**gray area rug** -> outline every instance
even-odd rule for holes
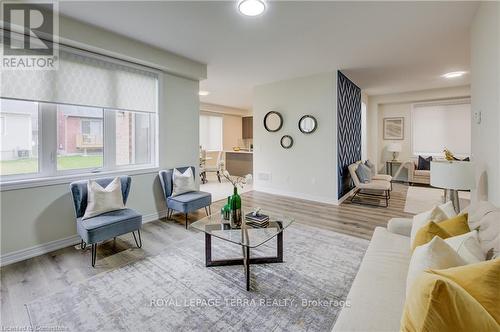
[[[61,331],[206,331],[210,330],[267,331],[330,331],[341,310],[368,244],[365,240],[295,223],[284,232],[284,263],[251,266],[251,292],[246,292],[243,266],[204,267],[204,237],[202,233],[194,233],[181,243],[169,246],[159,255],[143,259],[117,269],[100,274],[58,293],[38,299],[26,305],[32,327],[54,327]],[[213,259],[242,256],[240,247],[213,238]],[[261,248],[251,251],[252,256],[275,254],[275,241],[271,240]]]

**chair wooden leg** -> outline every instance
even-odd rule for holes
[[[217,175],[219,183],[221,183],[221,180],[220,171],[217,171]]]
[[[81,243],[81,250],[84,250],[86,248],[86,244],[83,240],[82,238]]]
[[[205,207],[206,216],[210,215],[209,214],[207,207]]]
[[[209,215],[211,215],[211,207],[209,204],[208,209],[209,211]]]
[[[185,227],[187,230],[188,226],[188,215],[189,214],[185,213]]]

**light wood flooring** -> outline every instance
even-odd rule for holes
[[[114,241],[108,241],[98,247],[96,267],[92,268],[90,264],[90,250],[80,250],[78,246],[65,248],[37,257],[0,268],[1,278],[1,326],[28,326],[29,323],[24,304],[42,296],[48,295],[85,280],[95,275],[124,265],[145,257],[155,255],[187,237],[194,230],[184,230],[184,215],[178,214],[173,216],[173,220],[159,220],[145,224],[141,232],[143,243],[142,249],[136,248],[131,234],[121,236]],[[374,229],[378,226],[385,227],[391,217],[406,217],[411,215],[403,212],[406,198],[407,186],[395,183],[388,208],[364,206],[353,204],[347,201],[339,206],[336,206],[253,191],[243,194],[242,199],[244,207],[261,207],[265,211],[284,214],[293,217],[297,222],[366,239],[370,239]],[[190,223],[205,216],[204,209],[190,215]],[[212,204],[212,212],[216,212],[226,203],[222,200]]]

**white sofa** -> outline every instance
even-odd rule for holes
[[[332,331],[373,332],[399,331],[404,306],[406,290],[406,280],[411,258],[410,245],[410,236],[413,219],[399,218],[394,218],[389,221],[387,228],[377,227],[373,236],[347,298],[348,305],[340,313]],[[468,221],[470,229],[477,229],[480,245],[485,256],[491,255],[492,259],[500,257],[500,209],[488,201],[479,201],[465,208],[462,212],[469,212]]]
[[[347,298],[347,301],[350,305],[343,308],[333,328],[335,332],[352,331],[384,331],[399,331],[401,318],[405,301],[406,279],[411,256],[410,247],[410,235],[412,219],[394,218],[389,221],[387,228],[377,227],[365,255]]]

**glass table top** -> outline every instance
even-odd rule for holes
[[[237,244],[254,248],[259,246],[268,241],[280,233],[291,224],[294,222],[293,218],[277,214],[271,214],[264,211],[260,213],[269,216],[269,222],[266,228],[258,228],[246,223],[244,219],[246,214],[253,212],[253,210],[247,209],[242,209],[242,215],[243,221],[241,227],[235,228],[231,227],[229,220],[224,220],[221,213],[219,212],[206,217],[191,224],[190,227],[204,232],[218,238]]]

